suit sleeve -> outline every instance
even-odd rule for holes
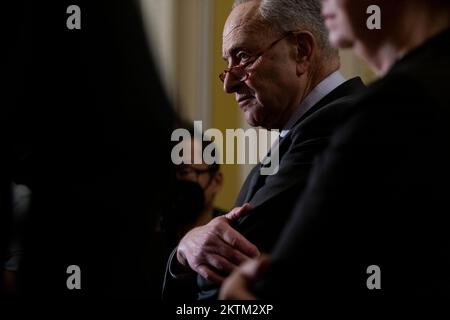
[[[195,301],[197,297],[196,296],[196,289],[197,291],[196,282],[196,273],[192,272],[188,273],[177,269],[176,258],[177,246],[171,253],[168,259],[165,272],[164,277],[162,292],[162,300],[167,301]]]

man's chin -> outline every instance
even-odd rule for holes
[[[254,116],[251,111],[246,111],[245,114],[245,118],[247,123],[252,127],[257,127],[261,126],[261,125],[257,119],[256,120]]]
[[[258,127],[258,124],[251,118],[246,118],[246,121],[249,126],[254,127]]]

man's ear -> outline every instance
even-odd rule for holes
[[[298,32],[294,32],[294,36],[296,45],[296,54],[297,70],[297,75],[299,76],[305,73],[308,69],[310,64],[313,57],[313,54],[317,48],[316,40],[312,33],[308,31],[300,31]]]

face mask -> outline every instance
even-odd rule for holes
[[[190,181],[177,180],[170,208],[163,218],[163,226],[167,229],[172,229],[187,225],[194,223],[204,208],[204,191],[198,183]]]

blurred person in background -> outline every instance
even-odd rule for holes
[[[212,219],[226,213],[226,211],[215,206],[214,203],[216,196],[222,188],[224,180],[218,161],[217,149],[212,141],[204,138],[203,134],[200,133],[198,138],[194,133],[194,129],[188,129],[191,139],[180,142],[182,150],[191,150],[191,163],[183,163],[175,166],[175,171],[177,182],[177,186],[173,200],[171,210],[163,218],[163,223],[169,235],[169,241],[172,249],[188,231],[195,227],[201,226],[206,224]],[[212,156],[217,160],[211,164],[206,164],[203,158],[203,153],[207,147],[212,145],[214,150]],[[201,163],[194,163],[194,159],[201,159]]]
[[[175,166],[177,181],[176,181],[170,208],[162,217],[161,225],[166,251],[165,257],[168,258],[173,249],[184,236],[191,229],[205,225],[214,218],[224,215],[226,211],[214,205],[214,201],[223,186],[224,178],[220,168],[217,151],[214,142],[212,142],[201,133],[197,136],[194,129],[188,129],[191,139],[181,141],[179,145],[183,150],[190,150],[190,160]],[[165,292],[172,291],[170,299],[177,299],[181,300],[195,289],[195,285],[189,285],[176,288],[176,290],[168,290],[169,283],[165,282]],[[212,156],[216,161],[211,164],[206,164],[202,154],[206,148],[211,149],[211,145],[213,147]],[[194,163],[194,159],[201,159],[201,163]],[[164,299],[168,298],[163,295]]]

